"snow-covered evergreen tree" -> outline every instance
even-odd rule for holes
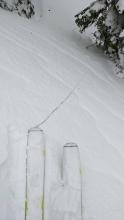
[[[19,15],[20,15],[23,16],[21,15],[28,17],[26,18],[31,18],[34,14],[34,7],[31,1],[32,0],[0,0],[0,7],[7,10],[12,11],[17,11]]]
[[[34,7],[31,1],[29,0],[18,0],[17,4],[16,5],[18,12],[19,15],[23,15],[27,17],[27,18],[31,18],[34,14]]]
[[[124,45],[124,37],[122,33],[123,33],[124,25],[124,6],[122,10],[122,2],[118,0],[98,0],[94,2],[89,6],[76,15],[76,23],[80,29],[81,33],[85,31],[85,29],[94,24],[95,26],[93,35],[93,39],[98,47],[101,47],[110,58],[115,62],[119,72],[122,72],[124,69],[123,61]]]

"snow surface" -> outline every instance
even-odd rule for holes
[[[46,213],[48,213],[45,220],[50,219],[48,207],[49,197],[51,193],[51,187],[61,180],[58,174],[60,171],[63,146],[69,142],[77,143],[79,147],[82,167],[83,181],[82,180],[83,198],[83,220],[124,220],[124,211],[123,207],[124,201],[124,137],[123,133],[124,127],[124,84],[123,80],[114,75],[111,66],[99,51],[94,48],[87,50],[85,46],[91,44],[90,40],[86,40],[85,36],[81,37],[72,21],[72,13],[76,11],[69,9],[67,15],[67,8],[63,3],[63,9],[59,18],[55,8],[49,12],[40,20],[27,20],[16,15],[0,10],[0,46],[1,50],[0,57],[0,137],[0,220],[24,220],[25,168],[25,156],[27,140],[27,130],[44,120],[57,106],[57,111],[53,113],[47,122],[42,125],[45,135],[47,160],[46,173]]]

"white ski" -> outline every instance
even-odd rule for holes
[[[69,143],[64,146],[63,151],[63,157],[62,178],[62,184],[58,185],[57,185],[52,189],[51,196],[51,220],[81,220],[83,219],[82,202],[82,185],[81,166],[79,149],[77,145],[73,143]]]
[[[68,205],[67,212],[68,210],[68,215],[66,214],[65,220],[83,220],[83,216],[82,197],[82,172],[80,156],[79,148],[77,144],[73,143],[68,143],[64,146],[63,153],[63,178],[62,176],[65,185],[65,189],[67,186],[67,191],[68,191],[67,195],[68,199]],[[66,208],[65,209],[66,211]]]
[[[26,180],[25,199],[25,220],[44,220],[44,197],[45,177],[45,151],[44,136],[43,131],[39,128],[35,128],[37,129],[33,129],[29,130],[28,135],[26,158]]]

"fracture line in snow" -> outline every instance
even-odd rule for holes
[[[75,91],[78,87],[81,82],[81,80],[76,84],[75,88],[74,86],[73,88],[69,93],[56,107],[47,115],[45,119],[35,126],[30,128],[29,131],[33,129],[34,129],[38,128],[49,120],[54,113],[58,111],[61,107],[62,106],[63,106],[74,93]]]

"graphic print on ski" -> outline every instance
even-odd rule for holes
[[[45,150],[44,135],[43,131],[39,128],[35,128],[28,131],[27,143],[26,158],[26,180],[25,199],[25,220],[43,220],[44,218],[44,197],[45,177]]]

